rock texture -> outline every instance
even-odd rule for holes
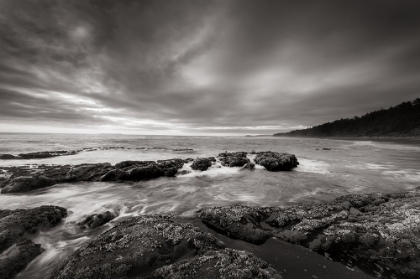
[[[411,191],[388,194],[349,195],[338,198],[331,204],[307,204],[283,208],[279,207],[254,207],[241,206],[207,207],[198,211],[198,215],[205,224],[231,237],[255,243],[262,243],[270,237],[275,237],[290,242],[302,245],[321,253],[327,252],[334,257],[353,256],[359,260],[379,265],[397,274],[402,274],[411,278],[419,278],[420,271],[420,188]]]
[[[82,151],[83,150],[76,150],[68,151],[62,150],[60,151],[46,151],[27,153],[22,153],[17,155],[7,154],[2,154],[0,155],[0,159],[6,160],[19,159],[39,159],[55,157],[60,156],[74,155]]]
[[[212,162],[216,162],[216,160],[214,157],[210,157],[208,158],[196,158],[192,164],[191,167],[193,170],[199,170],[204,171],[211,167],[212,163]]]
[[[189,224],[175,222],[171,216],[164,216],[146,216],[134,217],[121,222],[114,227],[90,241],[58,266],[52,273],[49,278],[59,279],[76,278],[281,278],[275,270],[269,268],[267,264],[248,253],[225,249],[224,244],[208,233],[203,232]],[[250,273],[260,277],[249,277]]]
[[[265,151],[267,152],[258,152],[255,158],[255,162],[260,165],[265,167],[269,171],[289,171],[298,166],[299,162],[294,154]]]
[[[250,162],[250,161],[247,157],[247,152],[234,152],[230,153],[226,152],[225,153],[221,153],[217,156],[223,166],[234,167],[242,167]]]
[[[48,227],[57,225],[68,213],[64,208],[53,206],[42,206],[38,208],[23,210],[0,210],[0,278],[11,278],[24,268],[25,266],[43,251],[42,247],[38,244],[33,243],[32,241],[25,237],[26,235],[36,233],[40,227]]]
[[[105,212],[97,214],[90,215],[80,222],[78,224],[81,228],[92,229],[94,229],[103,225],[109,222],[115,218],[117,217],[117,215],[109,211],[105,211]]]
[[[170,160],[161,160],[156,162],[152,161],[126,161],[113,165],[106,163],[98,164],[64,165],[49,166],[45,165],[40,165],[36,168],[22,168],[16,167],[8,171],[13,174],[5,181],[1,183],[3,187],[1,193],[8,193],[25,192],[53,185],[59,183],[83,181],[138,181],[156,178],[163,176],[169,177],[174,176],[177,172],[184,165],[184,160],[180,159],[172,159]]]

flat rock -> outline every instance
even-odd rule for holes
[[[336,199],[333,203],[325,204],[305,204],[288,207],[257,207],[239,206],[207,207],[196,212],[205,224],[228,236],[255,243],[262,243],[272,236],[292,243],[299,244],[321,253],[327,252],[334,257],[338,258],[353,255],[359,260],[382,266],[397,274],[402,274],[411,278],[418,278],[420,271],[420,188],[409,191],[387,194],[348,195]]]
[[[269,171],[289,171],[298,166],[299,162],[294,154],[266,151],[264,152],[258,152],[255,158],[255,162],[260,165],[265,167]]]
[[[1,182],[2,189],[0,193],[10,193],[25,192],[54,185],[59,183],[85,181],[138,181],[152,179],[164,176],[171,177],[175,176],[184,163],[183,159],[172,159],[168,160],[160,160],[156,162],[152,161],[126,161],[113,165],[108,163],[92,164],[68,165],[55,165],[51,166],[45,165],[39,165],[35,168],[19,167],[9,168],[8,172],[12,174],[9,178]]]

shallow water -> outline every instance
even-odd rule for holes
[[[9,153],[14,154],[38,151],[65,150],[75,150],[85,148],[123,147],[128,148],[148,148],[143,150],[114,149],[110,150],[84,151],[75,155],[36,160],[0,160],[0,167],[27,164],[73,164],[106,162],[115,163],[125,160],[156,160],[160,159],[214,156],[223,151],[258,151],[267,150],[294,153],[300,162],[299,167],[290,172],[268,172],[260,166],[253,171],[222,167],[217,163],[205,172],[196,171],[173,178],[164,178],[138,183],[84,183],[61,184],[27,193],[0,195],[0,209],[30,208],[48,204],[63,206],[71,212],[60,226],[34,236],[35,242],[40,243],[46,249],[18,278],[44,278],[57,262],[76,249],[90,238],[104,230],[113,224],[89,232],[78,229],[75,223],[81,220],[84,216],[109,210],[113,211],[120,216],[112,222],[133,215],[157,213],[171,213],[185,217],[192,216],[195,210],[204,206],[236,204],[266,206],[278,206],[291,205],[303,202],[328,202],[339,196],[352,193],[391,192],[413,188],[420,185],[420,142],[413,140],[390,141],[306,139],[268,137],[156,137],[113,135],[44,135],[0,134],[0,153]],[[153,149],[158,147],[169,148],[193,148],[195,152],[177,152],[169,150]],[[185,165],[183,169],[190,170],[189,165]],[[328,147],[332,150],[321,150]]]

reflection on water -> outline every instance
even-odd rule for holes
[[[162,146],[170,148],[193,148],[196,153],[178,153],[170,151],[142,150],[103,150],[79,153],[75,155],[39,160],[0,160],[0,166],[18,165],[28,163],[71,164],[105,162],[115,163],[125,160],[156,160],[160,159],[214,156],[227,150],[234,151],[268,150],[295,153],[301,165],[292,172],[267,172],[259,165],[254,171],[223,167],[218,162],[205,172],[191,170],[189,163],[182,168],[191,172],[174,178],[163,178],[139,183],[81,183],[61,184],[27,193],[0,195],[0,209],[30,208],[48,204],[61,206],[68,209],[70,215],[58,226],[50,230],[41,232],[34,236],[34,241],[41,244],[45,251],[20,274],[18,278],[44,278],[58,262],[92,237],[100,233],[122,218],[133,215],[159,213],[171,213],[185,217],[192,216],[195,210],[203,206],[235,204],[266,206],[282,206],[305,202],[323,202],[330,201],[339,196],[352,193],[381,192],[391,192],[417,187],[420,181],[420,145],[385,142],[315,139],[251,138],[168,137],[102,136],[71,135],[71,139],[61,135],[55,135],[50,138],[43,135],[36,135],[31,137],[19,135],[0,135],[0,153],[15,153],[48,150],[73,150],[85,147],[95,147],[118,146],[128,147],[149,146]],[[119,217],[107,225],[92,231],[86,231],[77,227],[76,223],[82,220],[86,215],[103,212],[107,210],[115,212]],[[332,150],[321,150],[325,147]]]

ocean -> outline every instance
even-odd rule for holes
[[[183,168],[192,172],[171,178],[165,177],[153,180],[133,183],[91,182],[65,183],[25,193],[0,195],[0,209],[30,208],[45,205],[55,205],[67,208],[70,214],[61,225],[33,236],[35,242],[47,249],[16,278],[43,278],[62,259],[91,238],[107,229],[115,222],[125,217],[145,214],[170,213],[184,218],[192,217],[197,209],[206,206],[216,206],[236,204],[255,206],[287,206],[302,203],[328,202],[341,195],[378,192],[386,193],[415,188],[420,185],[420,140],[400,139],[396,140],[388,139],[375,140],[367,139],[358,140],[267,137],[202,137],[113,135],[108,134],[90,135],[60,134],[0,134],[0,154],[15,154],[41,151],[76,150],[87,148],[98,149],[93,151],[83,151],[73,155],[42,159],[14,160],[0,160],[0,168],[28,164],[49,164],[116,163],[127,160],[155,160],[177,158],[190,158],[215,156],[224,151],[271,151],[294,153],[301,164],[291,172],[269,172],[259,166],[254,170],[224,167],[217,163],[205,172],[191,170],[188,164]],[[333,278],[337,269],[342,278],[374,278],[356,268],[344,265],[338,267],[331,263],[313,268],[311,275],[321,278]],[[75,224],[85,216],[105,210],[114,211],[119,217],[101,228],[88,232],[79,230]],[[298,261],[278,265],[285,277],[295,266],[303,275],[299,277],[294,270],[294,278],[307,278]],[[300,252],[303,247],[291,248],[285,244],[276,244],[282,249],[301,256],[308,251]],[[231,241],[231,245],[245,246],[252,250],[253,245]],[[325,257],[312,253],[311,259],[323,261]],[[288,272],[282,265],[292,268]],[[176,150],[189,148],[193,150]]]

